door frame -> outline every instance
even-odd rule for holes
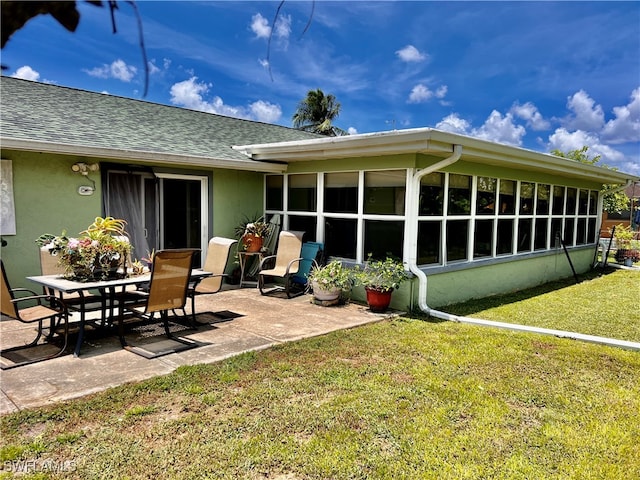
[[[206,256],[208,243],[209,221],[209,201],[208,197],[209,189],[209,180],[208,176],[202,175],[177,174],[167,173],[162,173],[154,172],[157,179],[167,179],[195,181],[200,181],[201,211],[201,216],[200,220],[201,224],[200,238],[201,258],[203,263]],[[158,212],[160,218],[164,218],[164,188],[163,182],[159,182],[159,205]],[[164,238],[164,230],[165,226],[163,222],[158,222],[159,226],[159,236],[160,248],[163,248]]]

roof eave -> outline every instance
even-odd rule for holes
[[[1,137],[0,142],[3,149],[10,149],[22,151],[43,152],[56,154],[94,157],[126,161],[137,161],[145,163],[179,166],[218,168],[269,173],[283,173],[286,169],[286,164],[272,163],[253,159],[241,160],[223,159],[212,157],[203,157],[173,154],[161,152],[116,149],[68,144]]]
[[[463,160],[473,162],[558,174],[603,183],[621,184],[640,179],[633,175],[535,151],[491,142],[457,134],[426,128],[414,129],[311,140],[237,146],[232,147],[253,159],[290,162],[371,156],[394,155],[405,153],[423,153],[438,156],[449,156],[455,144],[463,145]]]

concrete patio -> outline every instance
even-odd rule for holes
[[[121,348],[117,335],[87,334],[80,357],[75,358],[70,354],[54,359],[3,371],[1,381],[0,415],[24,409],[56,403],[105,390],[111,387],[169,373],[180,366],[216,362],[244,352],[262,350],[275,345],[324,334],[337,330],[351,328],[385,319],[395,314],[373,314],[365,306],[353,303],[342,306],[325,307],[313,304],[310,295],[303,295],[292,299],[260,295],[257,289],[249,288],[242,289],[234,288],[212,295],[199,296],[196,300],[196,310],[199,314],[198,321],[204,323],[196,330],[183,329],[176,334],[205,344],[196,348],[151,359],[144,358]],[[33,326],[2,318],[0,329],[4,344],[28,330],[30,336],[33,332]],[[76,342],[74,335],[69,342]],[[73,350],[73,344],[67,350]]]

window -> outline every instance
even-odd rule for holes
[[[476,220],[475,225],[474,252],[474,258],[488,257],[493,255],[493,230],[494,220]]]
[[[538,218],[535,220],[534,243],[534,250],[543,250],[547,248],[547,238],[548,218]]]
[[[364,214],[370,214],[404,215],[405,209],[405,196],[406,170],[390,170],[392,171],[370,172],[365,172],[365,187]]]
[[[555,186],[553,188],[553,198],[552,215],[562,215],[564,211],[564,207],[565,187]]]
[[[515,214],[515,194],[516,182],[507,180],[500,180],[500,184],[499,199],[500,208],[499,215],[511,215]]]
[[[298,211],[306,211],[308,212],[315,211],[316,207],[316,174],[298,174],[289,176],[289,191],[288,204],[289,210]]]
[[[600,192],[576,187],[444,172],[433,172],[421,177],[417,195],[418,206],[416,258],[419,265],[444,265],[459,262],[477,262],[497,257],[528,254],[558,248],[561,240],[569,247],[585,245],[596,241],[597,211]],[[303,240],[324,242],[326,256],[363,261],[371,254],[376,259],[404,256],[405,232],[411,231],[406,222],[406,183],[409,176],[407,170],[398,169],[385,171],[327,172],[320,174],[265,175],[267,214],[282,214],[288,229],[306,232]]]
[[[579,193],[578,202],[578,214],[581,215],[586,215],[588,211],[589,197],[589,192],[586,190],[581,189]]]
[[[531,250],[532,236],[532,227],[533,223],[531,219],[525,218],[520,218],[518,224],[518,233],[517,252],[525,252]]]
[[[449,176],[448,215],[465,215],[470,213],[471,209],[471,177],[469,176],[456,174],[450,174]]]
[[[353,219],[325,218],[325,237],[324,237],[325,251],[328,255],[350,259],[357,259],[356,247],[357,243],[357,220]]]
[[[310,241],[314,241],[316,237],[316,232],[317,218],[314,216],[301,216],[289,215],[289,225],[288,230],[293,231],[298,231],[305,232],[303,238],[303,242]]]
[[[510,219],[498,219],[497,244],[497,250],[496,252],[498,255],[511,254],[513,250],[513,231],[514,221]]]
[[[419,204],[419,215],[424,216],[439,216],[443,215],[444,196],[444,179],[445,175],[443,173],[436,172],[423,176],[421,180]]]
[[[538,185],[536,197],[536,215],[548,215],[549,211],[550,197],[550,185]]]
[[[280,175],[266,175],[266,200],[265,205],[267,210],[283,210],[283,183],[284,177]]]
[[[358,213],[358,172],[350,172],[348,173],[326,173],[324,179],[324,211],[338,213]]]
[[[532,183],[522,182],[520,186],[520,198],[519,213],[522,215],[533,215],[533,206],[534,196],[535,184]]]
[[[573,188],[567,188],[567,194],[565,208],[565,215],[575,215],[577,202],[577,189]]]
[[[468,235],[468,221],[464,220],[451,220],[447,222],[446,258],[448,262],[462,260],[467,260]]]
[[[403,254],[404,226],[404,221],[394,221],[366,220],[364,226],[364,241],[365,259],[371,254],[372,258],[383,260],[388,256],[402,258]]]
[[[478,177],[477,183],[476,206],[476,214],[481,215],[493,215],[495,212],[495,208],[497,179],[482,177]]]
[[[419,265],[437,264],[441,263],[441,227],[442,223],[438,221],[425,221],[419,222],[418,229],[418,242],[417,261]]]

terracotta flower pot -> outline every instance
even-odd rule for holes
[[[258,252],[262,248],[264,239],[261,237],[256,236],[252,234],[247,234],[243,236],[242,241],[246,252]]]
[[[393,290],[381,291],[365,287],[366,294],[367,300],[369,307],[372,312],[380,313],[385,312],[388,308],[390,303]]]

